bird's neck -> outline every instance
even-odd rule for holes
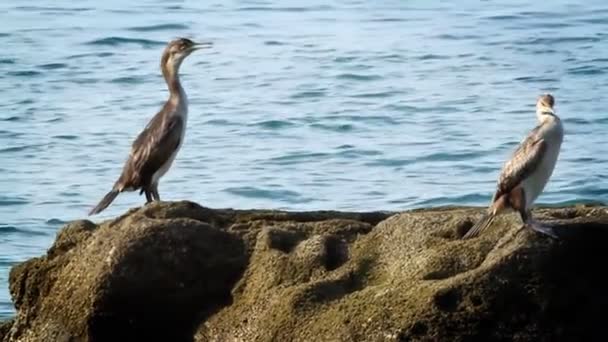
[[[186,100],[185,92],[180,81],[178,69],[172,70],[164,68],[163,73],[169,92],[169,101],[178,106],[185,104]]]
[[[536,114],[537,114],[537,118],[540,123],[545,123],[550,122],[559,121],[559,117],[557,116],[552,108],[544,107],[540,107],[539,109],[538,107]]]

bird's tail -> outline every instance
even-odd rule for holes
[[[92,215],[99,213],[109,206],[112,202],[117,196],[120,192],[120,191],[116,189],[112,189],[111,191],[107,193],[99,203],[89,212],[89,216]]]
[[[494,213],[488,212],[490,213],[485,213],[483,217],[461,238],[464,239],[468,239],[473,238],[479,235],[479,233],[488,227],[494,220],[496,216]]]

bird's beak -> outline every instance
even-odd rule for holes
[[[212,47],[214,43],[210,42],[201,42],[199,43],[195,43],[191,48],[192,51],[203,49],[207,49]]]

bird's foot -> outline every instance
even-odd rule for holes
[[[555,239],[559,239],[557,235],[554,231],[552,226],[545,223],[542,223],[532,219],[531,219],[526,222],[524,226],[533,230],[539,233],[546,235]]]

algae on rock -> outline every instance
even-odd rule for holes
[[[73,222],[61,230],[48,254],[13,267],[10,278],[11,295],[19,313],[12,324],[0,325],[0,341],[101,341],[112,340],[177,341],[525,341],[588,340],[603,336],[604,311],[608,304],[602,272],[608,253],[608,210],[600,205],[535,210],[537,218],[554,221],[562,238],[556,241],[526,229],[520,230],[521,223],[515,214],[502,216],[479,237],[468,241],[459,239],[481,214],[481,208],[452,208],[417,210],[400,213],[297,212],[262,210],[212,210],[187,201],[151,204],[128,212],[118,218],[96,225],[86,220]]]

